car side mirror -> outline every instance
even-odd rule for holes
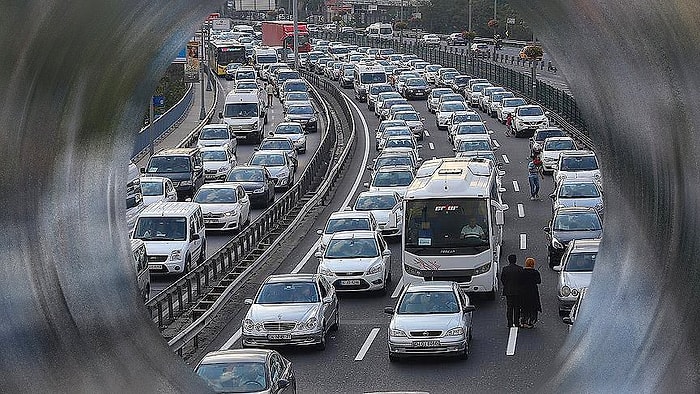
[[[467,313],[468,312],[473,312],[477,309],[476,308],[475,306],[470,304],[471,305],[465,305],[463,309],[463,312]]]
[[[562,318],[562,322],[565,324],[569,325],[573,325],[573,321],[571,317],[570,316],[566,316]]]
[[[192,198],[189,198],[189,197],[185,199],[185,202],[192,202]]]
[[[393,315],[395,311],[393,307],[385,307],[384,309],[384,313],[391,315]]]
[[[499,209],[497,209],[495,215],[495,219],[496,225],[501,226],[505,225],[504,224],[504,211]]]
[[[560,272],[562,270],[562,266],[560,265],[556,265],[558,266],[554,266],[552,269],[555,271]]]
[[[421,144],[417,145],[417,147],[418,149],[422,149],[424,147],[422,146],[424,145]]]
[[[556,197],[557,196],[553,193],[548,196],[552,199],[555,199]]]
[[[279,379],[277,382],[277,387],[280,389],[284,389],[288,387],[290,383],[289,382],[288,380],[284,379]]]
[[[389,249],[382,251],[382,256],[387,257],[392,255],[391,250],[387,250]]]
[[[317,229],[316,233],[319,235],[323,235],[323,230],[319,229]]]
[[[453,152],[457,152],[458,151],[456,147],[455,149],[453,146],[452,150]]]
[[[543,226],[543,231],[547,233],[551,232],[551,228],[547,226],[545,226],[544,228]]]
[[[247,305],[251,305],[253,304],[253,300],[254,299],[248,298],[244,300],[244,304]]]
[[[369,184],[368,182],[364,182],[363,185],[364,188],[369,188]]]
[[[370,165],[366,166],[366,170],[371,171],[373,170],[372,166],[368,166]]]

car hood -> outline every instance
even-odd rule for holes
[[[319,303],[290,303],[286,304],[253,304],[245,317],[255,322],[268,321],[305,321],[316,314],[320,305]]]
[[[202,211],[203,216],[207,218],[207,214],[212,213],[216,214],[228,212],[238,208],[241,206],[237,203],[215,203],[211,204],[200,204]]]
[[[592,271],[590,272],[568,272],[562,271],[561,276],[561,281],[560,285],[566,285],[573,289],[580,289],[584,287],[588,287],[590,283],[592,275]]]
[[[461,320],[459,312],[454,314],[411,314],[394,314],[389,327],[396,329],[400,329],[408,333],[408,331],[442,331],[443,333],[448,330],[455,327],[461,326]]]
[[[231,142],[227,139],[207,139],[205,140],[198,140],[198,145],[206,147],[217,146],[222,146]]]
[[[290,120],[308,120],[314,117],[314,114],[287,114],[285,117]]]
[[[559,171],[556,176],[557,181],[560,176],[565,176],[565,178],[570,180],[573,179],[595,179],[600,176],[600,170],[591,170],[587,171]]]
[[[251,192],[260,188],[264,186],[264,182],[246,182],[236,181],[236,183],[240,184],[244,189],[247,192]]]
[[[519,116],[518,119],[525,122],[534,122],[543,121],[547,119],[546,116],[542,115],[538,116]]]
[[[220,168],[226,166],[224,167],[230,168],[230,163],[226,161],[206,161],[204,162],[203,163],[203,168],[206,170],[217,170]]]
[[[375,186],[370,186],[369,190],[372,191],[393,191],[397,192],[400,196],[404,197],[407,191],[408,187],[409,186],[399,186],[387,187],[383,186],[379,187]]]
[[[187,241],[149,241],[143,240],[146,248],[147,255],[168,255],[174,250],[181,250],[186,245]]]
[[[334,272],[352,272],[365,271],[378,262],[382,261],[381,255],[377,257],[365,258],[334,259],[330,259],[324,258],[322,263],[325,267]]]
[[[270,166],[266,166],[267,169],[272,177],[276,177],[280,175],[280,172],[281,174],[283,170],[287,170],[287,167],[285,166],[273,166],[275,167]]]
[[[589,231],[585,230],[581,231],[568,231],[554,230],[552,236],[562,243],[567,243],[575,239],[585,239],[600,238],[602,234],[602,230],[593,230]]]
[[[602,199],[599,197],[593,197],[591,198],[558,198],[555,203],[554,209],[557,209],[559,207],[597,207],[595,206],[602,203]]]
[[[166,196],[162,195],[158,195],[156,196],[143,196],[143,206],[147,206],[160,201],[164,201]]]

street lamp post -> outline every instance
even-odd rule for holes
[[[471,32],[472,30],[472,0],[469,0],[468,5],[468,31]]]
[[[298,0],[293,0],[292,6],[293,14],[293,40],[294,62],[294,69],[298,69],[298,63],[299,41],[298,16]]]
[[[200,120],[204,120],[206,117],[206,112],[204,99],[205,95],[205,88],[203,67],[204,61],[204,23],[201,28],[201,48],[200,53],[201,51],[200,60],[200,77],[201,99],[200,116]]]

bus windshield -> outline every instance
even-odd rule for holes
[[[361,73],[360,75],[360,79],[362,84],[367,84],[386,83],[386,73],[384,72],[379,72],[377,73]]]
[[[488,250],[490,245],[488,207],[486,199],[457,198],[443,199],[436,198],[424,200],[407,200],[405,215],[405,250],[410,253],[421,255],[433,255],[438,252],[433,249],[449,248],[455,249],[457,255],[473,255]]]
[[[226,66],[230,63],[236,62],[241,63],[245,63],[246,57],[246,51],[244,46],[240,45],[234,46],[226,46],[217,48],[216,55],[216,63],[222,66]]]

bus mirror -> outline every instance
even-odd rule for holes
[[[504,214],[503,210],[499,210],[501,209],[497,210],[496,209],[495,218],[496,225],[500,226],[504,225]]]

